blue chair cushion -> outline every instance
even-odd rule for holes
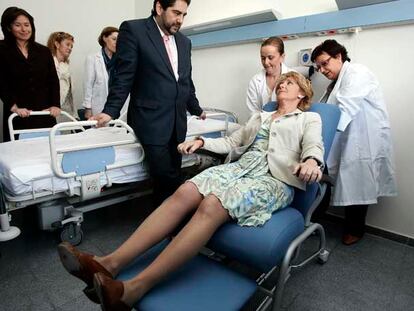
[[[241,227],[234,223],[229,223],[222,226],[213,236],[208,245],[213,250],[235,259],[243,263],[250,265],[263,272],[268,271],[281,261],[290,243],[299,235],[304,231],[304,219],[301,213],[296,209],[291,207],[287,207],[274,213],[269,221],[260,227]]]
[[[198,255],[146,294],[142,300],[138,302],[134,307],[140,310],[163,311],[183,311],[212,310],[219,311],[240,310],[247,300],[256,291],[256,282],[227,268],[221,264],[202,255]],[[122,280],[131,279],[151,263],[154,259],[165,247],[169,242],[163,241],[145,253],[118,275],[117,279]]]
[[[275,101],[271,101],[267,103],[262,107],[263,111],[270,112],[275,111],[277,108],[277,102]]]

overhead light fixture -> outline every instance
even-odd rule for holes
[[[230,28],[250,25],[273,21],[277,21],[280,17],[279,13],[272,9],[268,9],[266,10],[260,11],[218,20],[192,25],[187,27],[183,27],[181,30],[182,33],[188,36],[202,33],[221,30]]]
[[[353,8],[370,5],[383,3],[388,2],[395,1],[397,0],[351,0],[353,1],[347,0],[336,0],[337,5],[339,10],[341,10]]]

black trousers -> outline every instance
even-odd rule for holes
[[[170,139],[169,143],[165,145],[154,145],[142,144],[145,152],[145,158],[149,166],[149,170],[151,177],[153,180],[153,201],[154,207],[158,207],[166,198],[173,194],[178,187],[182,184],[183,180],[181,172],[182,156],[177,150],[178,143],[175,138]]]
[[[344,234],[349,234],[360,237],[364,236],[365,230],[365,225],[368,205],[350,205],[345,207]],[[331,187],[327,187],[326,193],[321,202],[314,212],[312,216],[312,221],[317,222],[321,220],[324,216],[330,205]]]
[[[365,230],[365,226],[366,218],[368,207],[368,205],[351,205],[349,206],[345,206],[345,217],[344,230],[344,234],[349,234],[360,237],[364,236]]]

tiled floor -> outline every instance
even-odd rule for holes
[[[286,287],[283,303],[285,311],[336,310],[402,310],[414,310],[414,248],[368,234],[360,243],[349,247],[343,246],[340,242],[341,230],[340,225],[326,221],[324,225],[327,231],[328,247],[332,250],[329,260],[324,266],[313,262],[298,271],[294,271]],[[23,232],[20,237],[14,240],[0,243],[0,311],[31,310],[45,311],[50,310],[101,310],[91,302],[81,293],[82,283],[66,273],[61,265],[56,252],[57,239],[56,234],[37,230],[36,209],[26,209],[13,212],[13,223],[21,228]],[[80,248],[98,254],[106,253],[117,247],[136,227],[148,213],[149,198],[140,198],[129,204],[106,208],[85,214],[85,220],[82,227],[85,235]],[[306,242],[304,249],[306,253],[316,242],[316,238]]]

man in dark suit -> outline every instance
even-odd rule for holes
[[[103,112],[91,118],[98,121],[98,126],[102,126],[112,119],[118,118],[121,109],[129,93],[131,97],[128,112],[128,122],[134,130],[144,148],[151,175],[154,181],[154,198],[157,205],[174,192],[182,182],[181,171],[181,156],[177,150],[177,145],[185,140],[187,125],[186,111],[205,119],[205,115],[198,103],[191,75],[192,70],[191,61],[191,41],[179,32],[191,0],[155,0],[153,5],[152,16],[146,19],[126,21],[121,24],[117,44],[117,60],[116,71]]]

